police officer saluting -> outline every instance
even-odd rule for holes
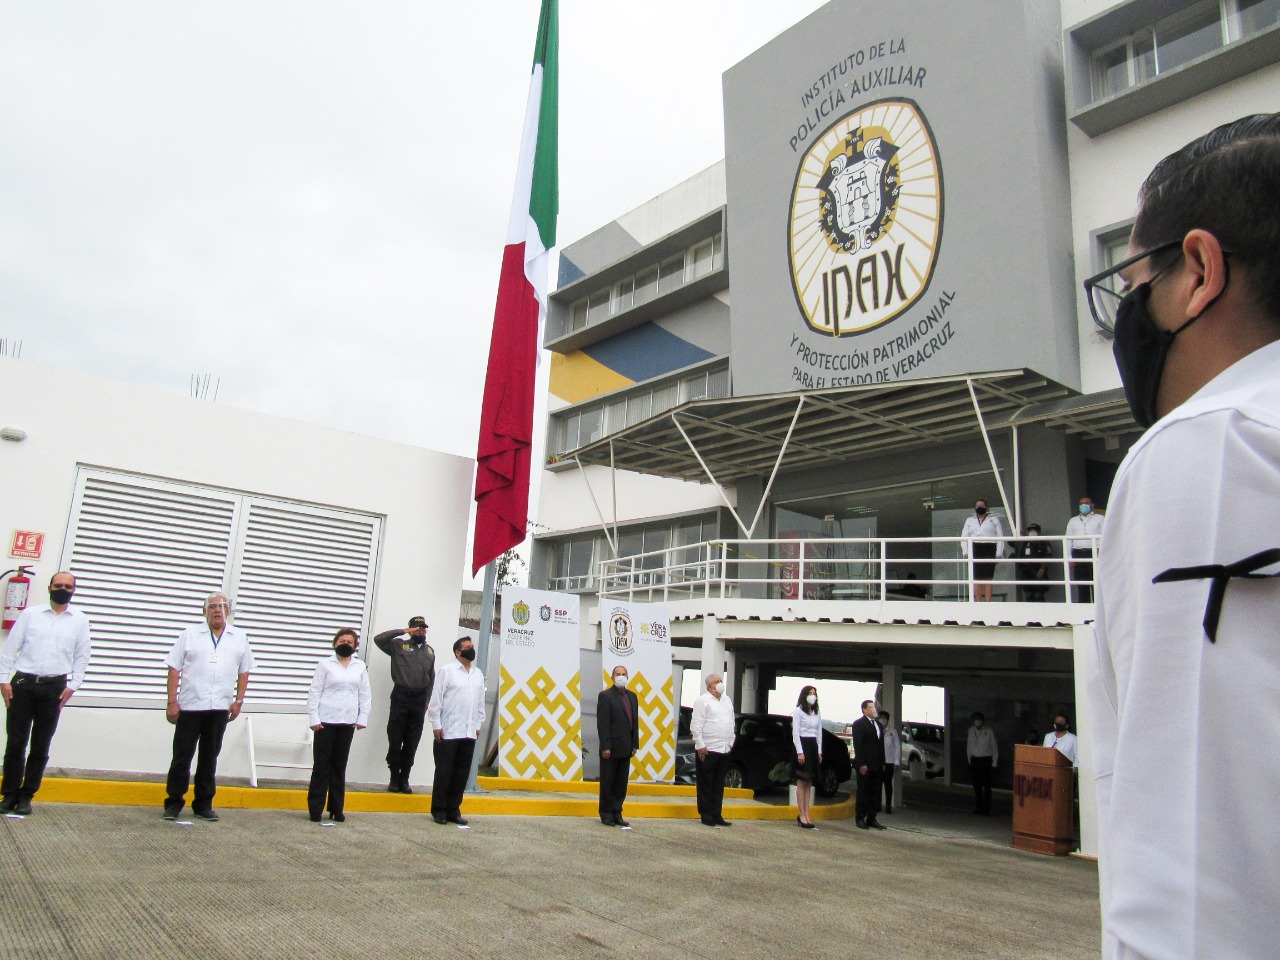
[[[412,793],[409,778],[423,730],[427,710],[435,680],[435,652],[426,641],[428,625],[422,616],[410,618],[406,631],[395,629],[376,634],[374,641],[378,648],[391,657],[391,673],[393,685],[387,731],[388,739],[387,763],[390,771],[389,792]]]
[[[49,604],[23,609],[9,635],[0,664],[0,690],[7,712],[7,745],[4,758],[0,812],[30,815],[32,797],[38,791],[48,759],[50,744],[58,723],[60,711],[84,679],[91,652],[89,622],[85,614],[69,605],[76,588],[75,576],[65,571],[55,574],[49,585]]]

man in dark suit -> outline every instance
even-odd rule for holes
[[[629,823],[622,818],[622,807],[626,797],[631,757],[639,749],[638,700],[636,693],[625,689],[629,678],[626,666],[618,665],[613,670],[613,685],[599,693],[597,705],[597,727],[600,749],[599,810],[601,822],[608,826],[628,827]]]
[[[856,827],[863,829],[887,829],[875,818],[880,809],[881,780],[885,764],[885,754],[881,728],[877,721],[878,710],[874,700],[867,700],[862,703],[863,716],[852,725],[852,738],[854,750],[853,764],[857,773]]]

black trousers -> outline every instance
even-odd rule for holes
[[[184,805],[186,792],[191,782],[191,762],[197,753],[194,794],[191,804],[193,811],[205,812],[211,809],[216,790],[216,767],[230,713],[223,709],[200,711],[181,710],[174,732],[172,759],[167,780],[166,810],[180,811]]]
[[[431,799],[431,811],[434,816],[458,816],[469,776],[476,743],[475,738],[458,738],[433,741],[433,751],[435,769]]]
[[[880,797],[881,791],[882,769],[868,767],[867,774],[857,772],[857,795],[855,816],[856,820],[869,821],[874,821],[881,808]]]
[[[705,757],[696,759],[695,781],[696,785],[697,809],[702,820],[715,822],[723,819],[722,812],[725,779],[728,767],[728,754],[708,751]]]
[[[627,794],[631,754],[621,757],[601,758],[600,765],[599,794],[599,813],[602,820],[606,821],[621,818],[623,805]]]
[[[894,779],[897,769],[897,765],[887,765],[883,768],[882,777],[884,801],[884,809],[888,811],[892,811],[894,788]]]
[[[7,740],[0,793],[6,798],[32,798],[40,787],[49,756],[49,748],[60,717],[60,698],[66,686],[65,679],[60,682],[39,683],[29,674],[15,674],[11,680],[12,698],[6,720]]]
[[[346,769],[355,729],[354,724],[336,724],[326,723],[313,735],[313,768],[308,790],[308,806],[310,815],[317,819],[323,812],[326,805],[330,814],[342,814],[344,809]]]
[[[428,704],[427,690],[413,690],[405,687],[395,686],[392,692],[387,730],[388,742],[387,762],[392,780],[408,780],[424,728],[425,715]]]
[[[1079,549],[1073,548],[1071,552],[1072,560],[1072,580],[1088,580],[1090,582],[1083,584],[1077,584],[1075,588],[1076,602],[1086,603],[1093,602],[1093,588],[1092,583],[1094,574],[1093,551],[1089,549]]]
[[[975,813],[984,814],[991,814],[992,784],[992,776],[993,766],[991,757],[972,757],[969,762],[969,767],[975,798]]]

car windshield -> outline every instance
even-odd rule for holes
[[[944,741],[944,732],[942,727],[937,725],[911,724],[909,727],[912,740],[919,743],[943,745]]]

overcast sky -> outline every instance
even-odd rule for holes
[[[220,377],[218,401],[473,457],[485,358],[539,9],[538,0],[461,4],[311,0],[111,0],[45,0],[8,6],[0,27],[0,338],[23,341],[24,359],[187,395],[192,373]],[[723,157],[720,74],[728,67],[821,5],[817,0],[650,0],[642,4],[561,0],[561,244],[580,237]]]

